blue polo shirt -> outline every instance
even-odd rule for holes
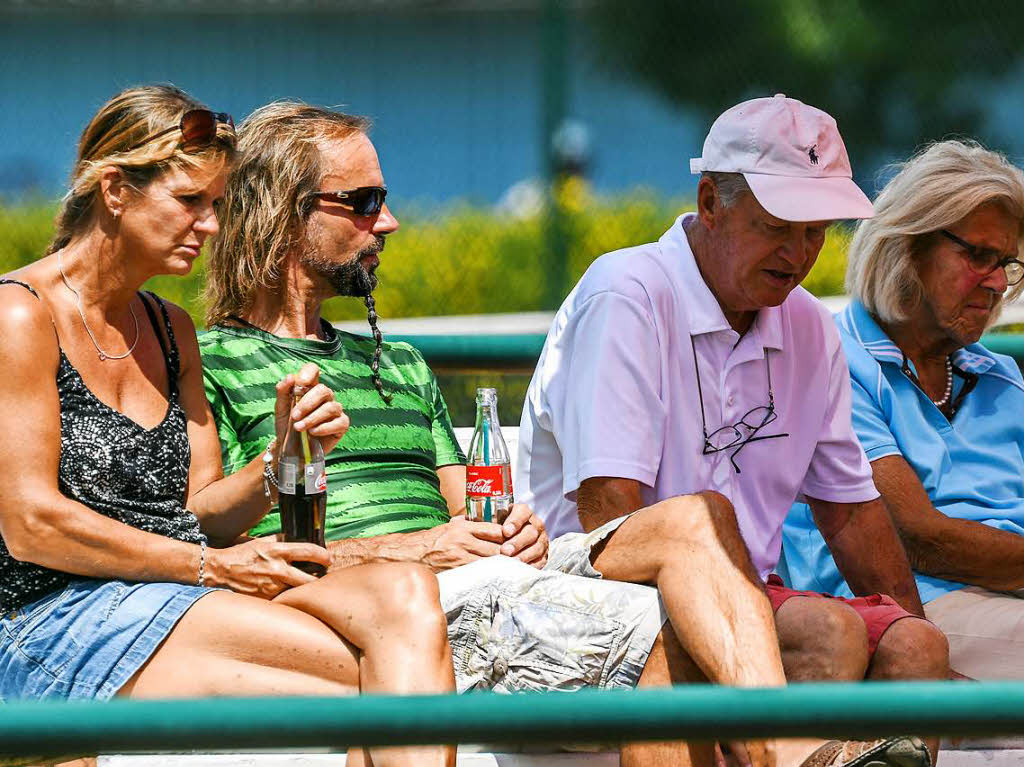
[[[951,423],[901,369],[903,355],[859,302],[854,301],[836,317],[851,375],[854,429],[870,461],[890,455],[902,455],[915,470],[935,508],[950,517],[972,520],[1018,534],[1024,534],[1024,381],[1013,358],[993,353],[977,342],[954,353],[951,362],[961,370],[979,376],[976,386],[965,396]],[[789,586],[849,597],[852,593],[837,569],[805,503],[794,505],[784,526],[783,541]],[[919,574],[915,574],[923,603],[967,585]],[[965,383],[962,377],[954,375],[954,399]]]

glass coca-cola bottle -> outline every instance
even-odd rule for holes
[[[321,547],[325,546],[326,479],[324,454],[319,440],[304,431],[296,431],[289,418],[289,424],[280,455],[278,469],[279,510],[285,542],[311,542]],[[325,573],[325,569],[321,564],[310,562],[295,562],[294,567],[319,577]],[[292,408],[297,404],[305,392],[300,386],[293,391]]]
[[[466,492],[466,513],[469,520],[503,523],[511,508],[513,501],[509,452],[503,438],[498,418],[496,389],[480,387],[477,391],[477,407],[475,427],[468,454]]]

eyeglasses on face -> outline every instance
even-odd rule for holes
[[[351,209],[354,214],[360,216],[373,216],[379,214],[383,207],[388,189],[382,186],[368,186],[342,191],[321,191],[313,193],[314,197],[340,204]]]
[[[947,230],[943,229],[939,233],[956,244],[962,249],[970,268],[977,274],[986,276],[998,268],[1002,268],[1005,273],[1008,286],[1017,285],[1024,277],[1024,263],[1012,256],[1007,256],[995,250],[971,244]]]
[[[192,109],[183,114],[178,124],[156,133],[130,147],[127,151],[131,151],[176,130],[180,130],[181,134],[180,146],[187,152],[192,152],[210,145],[216,137],[218,124],[227,124],[233,131],[234,127],[233,119],[230,114],[223,112],[215,113],[207,109]]]

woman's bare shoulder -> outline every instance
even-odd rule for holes
[[[43,292],[32,279],[39,276],[34,270],[21,269],[16,271],[0,276],[0,338],[4,339],[0,346],[0,355],[7,361],[31,361],[36,364],[51,356],[55,359],[59,348],[52,317]]]

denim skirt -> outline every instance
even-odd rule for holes
[[[110,699],[146,662],[189,608],[200,598],[215,589],[171,583],[141,583],[77,578],[62,590],[0,616],[0,700]]]

